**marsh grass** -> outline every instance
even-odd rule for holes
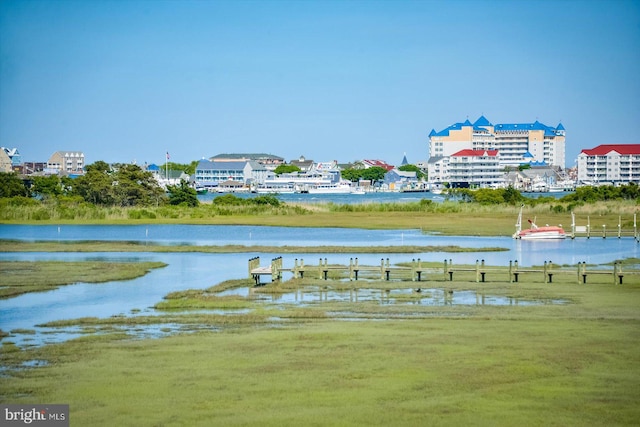
[[[48,324],[55,327],[79,325],[102,332],[59,344],[23,349],[5,342],[0,353],[1,365],[20,367],[24,361],[41,360],[47,364],[39,368],[10,370],[0,383],[0,402],[21,403],[52,401],[70,403],[72,422],[78,425],[370,425],[559,425],[636,425],[639,418],[640,348],[640,279],[616,286],[606,283],[575,284],[572,277],[560,277],[552,284],[527,280],[515,285],[507,281],[482,283],[461,275],[451,282],[436,277],[420,284],[426,289],[431,286],[456,291],[473,289],[491,295],[512,295],[524,298],[564,299],[570,303],[533,306],[495,306],[485,305],[425,307],[412,304],[385,305],[373,302],[324,302],[305,307],[256,304],[249,314],[168,313],[162,316],[117,316],[106,319],[86,318]],[[158,323],[192,325],[193,333],[152,340],[133,340],[115,327]],[[415,283],[365,282],[338,282],[304,278],[263,287],[284,290],[300,287],[316,292],[320,287],[343,289],[354,285],[382,290],[391,286],[415,286]],[[216,287],[173,294],[171,298],[191,301],[211,294]],[[226,283],[217,289],[228,289],[246,284],[245,280]]]
[[[31,292],[41,292],[55,289],[61,286],[79,282],[92,283],[99,283],[120,280],[127,280],[142,276],[148,273],[151,269],[163,267],[167,265],[160,262],[113,262],[91,261],[40,261],[36,262],[26,261],[0,261],[0,273],[3,279],[0,288],[0,298],[9,298]]]
[[[71,209],[62,214],[56,205],[15,205],[0,200],[0,222],[7,223],[65,224],[200,224],[285,226],[296,227],[343,227],[377,229],[419,229],[429,233],[442,233],[450,235],[512,235],[519,206],[503,205],[486,205],[448,201],[441,203],[430,203],[426,199],[419,202],[395,203],[367,203],[339,205],[330,203],[314,204],[246,205],[237,206],[206,204],[193,208],[165,206],[141,208],[107,208],[85,207],[79,210]],[[611,201],[586,204],[564,202],[553,200],[545,203],[532,202],[525,206],[525,215],[532,218],[536,216],[539,223],[558,224],[568,227],[571,222],[571,211],[575,212],[578,225],[586,225],[588,216],[592,224],[606,225],[608,229],[616,229],[620,215],[625,227],[632,227],[633,214],[639,211],[638,201]]]
[[[11,240],[0,240],[0,251],[9,252],[149,252],[172,253],[318,253],[418,253],[441,252],[453,253],[470,252],[491,252],[508,251],[508,248],[499,247],[467,248],[454,245],[447,245],[437,246],[433,245],[421,246],[414,245],[370,246],[365,247],[359,246],[274,246],[256,245],[252,246],[238,245],[164,245],[142,242],[112,241],[50,242],[51,241],[26,242]]]

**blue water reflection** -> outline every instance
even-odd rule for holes
[[[450,258],[455,263],[472,263],[480,259],[491,265],[508,265],[510,260],[517,260],[521,266],[539,265],[549,260],[557,264],[575,265],[579,262],[598,264],[631,257],[640,258],[640,245],[632,238],[598,238],[557,241],[526,241],[514,240],[509,237],[477,237],[426,235],[417,230],[362,230],[331,228],[308,229],[302,228],[247,226],[144,225],[132,226],[45,226],[1,225],[0,239],[72,241],[76,240],[129,240],[167,244],[219,245],[230,244],[253,245],[345,245],[358,246],[381,245],[428,245],[439,246],[454,245],[473,248],[492,247],[508,248],[505,252],[444,253],[440,252],[413,254],[284,254],[285,267],[292,266],[295,258],[303,258],[306,264],[316,264],[320,258],[327,258],[329,262],[348,264],[350,259],[358,257],[360,264],[379,265],[381,258],[389,258],[392,264],[410,261],[416,257],[424,261],[442,261]],[[115,315],[131,315],[131,310],[141,310],[141,314],[153,313],[151,307],[169,292],[193,288],[207,288],[225,280],[247,277],[247,259],[260,255],[263,266],[281,253],[264,254],[252,253],[230,254],[180,253],[145,253],[0,253],[0,260],[55,260],[160,261],[169,265],[165,268],[156,269],[145,276],[134,280],[96,284],[81,283],[42,293],[35,293],[0,301],[0,328],[5,331],[21,328],[32,329],[37,325],[55,320],[84,317],[107,317]]]

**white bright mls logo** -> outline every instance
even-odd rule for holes
[[[3,421],[2,425],[12,426],[23,425],[29,425],[58,427],[69,426],[69,405],[62,404],[48,405],[20,405],[15,404],[11,405],[0,405],[0,412]]]

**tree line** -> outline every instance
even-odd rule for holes
[[[112,166],[103,161],[98,161],[86,166],[84,175],[74,178],[54,175],[44,176],[33,176],[23,179],[14,173],[0,173],[0,197],[30,197],[45,201],[49,199],[60,198],[76,198],[97,206],[158,206],[168,204],[177,205],[198,206],[197,192],[184,181],[175,186],[168,186],[166,191],[159,184],[151,172],[143,170],[140,166],[132,164],[116,164]]]
[[[140,207],[168,205],[198,206],[197,192],[186,181],[174,186],[168,186],[166,190],[161,187],[151,172],[143,170],[140,166],[132,164],[120,164],[110,165],[103,161],[98,161],[85,167],[85,174],[76,178],[55,175],[45,176],[32,176],[24,179],[13,173],[0,173],[0,198],[22,197],[45,201],[52,199],[61,199],[81,201],[98,206]],[[572,204],[580,204],[611,200],[634,200],[640,204],[640,188],[635,182],[624,185],[616,186],[579,187],[573,192],[556,201]],[[526,198],[517,190],[512,187],[502,189],[451,189],[449,194],[464,202],[472,202],[486,205],[497,204],[506,204],[515,205],[534,200]],[[362,180],[369,180],[373,183],[383,180],[387,170],[379,166],[366,169],[346,169],[341,172],[343,178],[355,182]],[[184,170],[193,173],[189,168],[196,168],[193,163],[189,165],[171,164],[173,170]],[[398,169],[420,172],[414,165],[405,165]],[[266,199],[259,201],[273,204],[274,200]],[[231,203],[233,200],[221,199],[220,202]],[[540,198],[539,202],[546,201],[550,198]],[[293,171],[281,169],[280,173]]]

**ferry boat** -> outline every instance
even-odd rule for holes
[[[308,187],[308,193],[313,194],[364,194],[364,192],[357,188],[352,186],[350,182],[341,181],[337,183],[324,183]]]
[[[533,240],[553,240],[564,239],[566,238],[566,234],[564,230],[561,226],[551,226],[547,225],[539,227],[535,223],[535,222],[529,219],[530,227],[529,229],[522,230],[521,226],[522,214],[522,207],[521,207],[516,226],[516,231],[513,236],[514,239]]]

